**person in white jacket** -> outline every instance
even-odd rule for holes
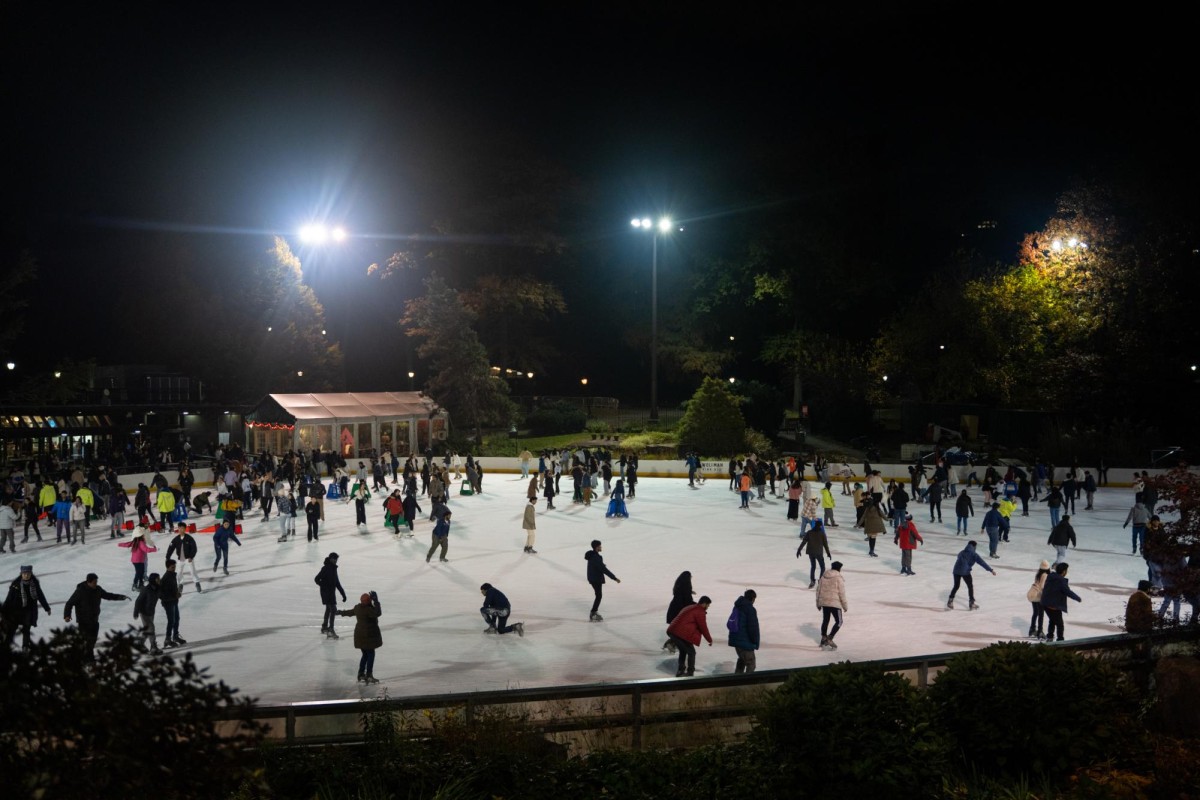
[[[822,636],[820,644],[821,648],[838,649],[833,640],[842,625],[842,615],[848,611],[844,580],[841,571],[843,564],[839,561],[834,561],[829,570],[824,573],[819,580],[816,595],[816,606],[823,614],[821,630]],[[832,630],[828,629],[831,618],[835,621]]]
[[[15,529],[18,518],[18,510],[20,506],[20,501],[14,501],[10,504],[0,505],[0,553],[4,553],[6,541],[10,547],[11,551],[15,553]]]
[[[70,515],[70,519],[72,535],[69,539],[70,544],[75,544],[75,538],[78,538],[79,543],[83,544],[85,539],[85,531],[88,518],[89,510],[81,497],[76,497],[71,506]]]

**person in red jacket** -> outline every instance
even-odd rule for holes
[[[695,671],[696,646],[700,645],[701,637],[707,640],[710,647],[714,643],[707,626],[706,617],[707,610],[711,604],[711,598],[702,595],[697,603],[684,607],[670,624],[667,630],[669,638],[676,645],[679,655],[676,677],[693,676]]]
[[[901,575],[916,575],[912,568],[912,554],[919,544],[923,544],[923,539],[917,530],[911,514],[906,514],[904,523],[898,526],[894,538],[894,543],[898,543],[901,549],[902,557]]]

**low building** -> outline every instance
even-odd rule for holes
[[[268,451],[281,454],[287,450],[337,452],[344,458],[373,456],[383,452],[405,455],[422,452],[447,436],[449,415],[433,399],[417,391],[402,392],[331,393],[311,394],[269,394],[246,416],[247,448],[253,452]]]

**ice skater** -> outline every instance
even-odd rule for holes
[[[702,638],[707,640],[709,646],[713,646],[713,640],[707,625],[707,611],[712,601],[707,595],[700,597],[697,602],[682,609],[668,627],[667,632],[670,639],[676,646],[678,653],[678,663],[676,677],[692,677],[695,672],[696,647],[700,644]]]
[[[810,563],[810,583],[808,588],[812,589],[816,586],[817,576],[816,570],[819,563],[821,576],[825,574],[825,566],[824,555],[828,555],[832,559],[825,530],[823,526],[819,520],[813,520],[812,527],[804,533],[796,552],[797,559],[806,548]]]
[[[622,582],[606,567],[601,552],[603,543],[599,540],[592,540],[590,550],[585,553],[585,560],[587,564],[587,579],[594,591],[594,601],[591,608],[589,619],[594,622],[603,621],[603,617],[598,612],[603,595],[603,588],[606,576],[611,578],[618,584]]]
[[[484,630],[484,634],[505,634],[515,631],[521,638],[524,634],[524,622],[519,622],[508,624],[508,620],[511,614],[511,605],[508,599],[504,594],[489,583],[483,583],[480,587],[480,592],[484,599],[480,612],[488,626]]]
[[[135,620],[140,620],[142,624],[141,636],[149,641],[151,655],[159,655],[162,651],[158,648],[154,617],[160,598],[160,577],[158,573],[152,573],[147,580],[146,584],[141,590],[135,602],[133,614]]]
[[[692,573],[684,570],[677,578],[673,586],[673,596],[666,613],[666,624],[669,625],[683,608],[694,603],[695,592],[692,585]],[[661,648],[672,653],[676,653],[676,644],[668,637]]]
[[[117,543],[118,547],[131,549],[130,560],[134,570],[134,578],[131,586],[132,590],[137,591],[143,588],[145,579],[147,558],[148,553],[157,551],[157,547],[147,543],[146,536],[149,529],[147,523],[142,523],[132,532],[130,541]]]
[[[1053,566],[1065,561],[1068,545],[1073,548],[1077,545],[1075,530],[1070,523],[1071,515],[1064,515],[1059,524],[1055,526],[1048,537],[1047,544],[1055,547],[1056,555]]]
[[[816,606],[822,613],[821,637],[820,648],[837,649],[834,638],[842,626],[843,614],[848,612],[848,603],[846,597],[844,578],[841,571],[843,564],[839,561],[835,561],[830,565],[830,570],[822,575],[816,595]],[[832,629],[828,628],[831,619],[834,623]]]
[[[51,611],[51,607],[41,587],[40,582],[34,575],[32,565],[22,565],[20,569],[20,574],[10,585],[3,609],[4,631],[4,645],[8,646],[19,627],[22,634],[22,647],[27,650],[31,643],[31,629],[38,624],[38,607],[43,608],[48,615]]]
[[[440,546],[440,562],[447,563],[448,538],[451,524],[451,511],[447,508],[439,517],[432,532],[432,543],[426,558],[426,562],[430,563],[433,554]]]
[[[912,554],[919,544],[923,545],[923,540],[912,520],[912,515],[907,513],[904,523],[897,527],[894,537],[894,543],[900,545],[902,560],[900,574],[905,575],[916,575],[912,568]]]
[[[84,582],[77,584],[74,592],[68,600],[64,609],[64,621],[68,623],[72,622],[72,614],[74,610],[78,619],[78,626],[84,640],[85,660],[91,663],[95,659],[94,650],[99,634],[99,619],[101,600],[114,600],[129,601],[129,596],[110,593],[98,585],[98,575],[88,572]]]
[[[165,563],[165,572],[161,578],[159,587],[160,599],[167,621],[164,648],[172,648],[188,643],[179,634],[180,617],[179,612],[179,600],[181,592],[176,573],[177,560],[168,558]]]
[[[376,591],[360,595],[360,603],[351,609],[338,611],[339,616],[352,616],[356,618],[354,633],[354,647],[361,651],[357,681],[370,684],[379,683],[372,673],[375,659],[375,650],[382,646],[382,638],[378,620],[381,615],[381,608]]]
[[[240,547],[241,543],[236,534],[232,517],[226,516],[213,534],[213,541],[215,556],[213,573],[221,566],[223,559],[224,565],[223,573],[229,575],[228,566],[229,543],[230,539]]]
[[[198,551],[196,540],[188,533],[185,523],[178,523],[176,527],[176,534],[169,544],[165,558],[170,559],[177,556],[182,561],[182,565],[179,571],[182,578],[185,574],[189,565],[197,593],[202,591],[201,584],[194,561]]]
[[[610,518],[615,517],[628,518],[628,513],[625,501],[625,491],[624,484],[622,479],[618,479],[611,494],[607,510],[605,516]]]
[[[1028,637],[1041,640],[1043,637],[1045,612],[1041,602],[1042,595],[1047,577],[1050,572],[1050,565],[1048,561],[1042,560],[1030,586],[1027,592],[1027,600],[1031,603],[1032,611]]]
[[[338,575],[338,560],[339,556],[336,552],[332,552],[325,558],[323,566],[313,580],[319,586],[320,598],[325,610],[321,630],[330,640],[339,638],[335,631],[334,621],[338,613],[335,592],[340,592],[343,603],[347,601],[347,597]]]
[[[1067,598],[1073,599],[1077,602],[1082,602],[1081,598],[1070,589],[1069,582],[1066,577],[1069,566],[1066,562],[1061,562],[1054,566],[1053,571],[1048,574],[1042,591],[1041,603],[1049,619],[1049,625],[1046,636],[1046,641],[1064,641],[1064,625],[1063,616],[1067,611]]]
[[[736,656],[735,674],[744,674],[753,673],[756,669],[756,650],[759,649],[760,635],[758,617],[754,604],[757,596],[755,590],[748,589],[736,600],[727,625],[729,631],[728,644],[735,649]]]
[[[968,589],[969,601],[969,610],[976,610],[980,607],[976,604],[973,586],[972,570],[975,564],[979,564],[994,576],[996,572],[977,554],[977,543],[972,539],[957,556],[953,569],[953,586],[946,605],[947,609],[953,609],[954,599],[961,583],[965,583]]]
[[[536,538],[536,496],[528,498],[528,502],[524,509],[522,527],[526,534],[526,540],[524,548],[525,554],[535,554],[538,552],[534,549],[534,545]]]

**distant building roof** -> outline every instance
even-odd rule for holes
[[[306,394],[270,394],[259,403],[247,419],[260,422],[283,422],[282,416],[286,415],[296,422],[313,422],[370,418],[430,417],[447,414],[434,400],[419,391],[400,392],[334,393]]]

